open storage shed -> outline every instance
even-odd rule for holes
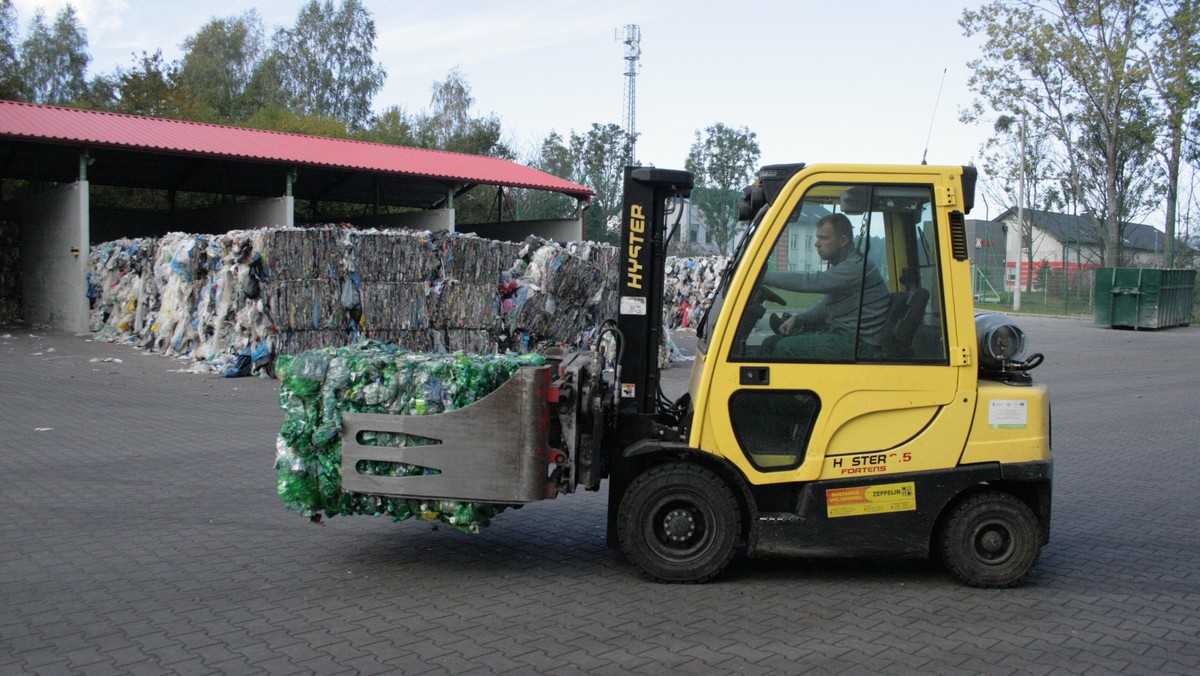
[[[0,190],[0,222],[14,231],[20,251],[19,270],[0,271],[20,279],[22,317],[27,321],[73,331],[87,331],[88,303],[85,294],[89,244],[123,237],[158,235],[174,230],[205,232],[295,225],[296,200],[364,205],[362,217],[338,219],[358,225],[475,232],[494,239],[517,240],[531,234],[561,241],[583,240],[583,211],[593,194],[589,188],[506,160],[423,149],[5,101],[0,101],[0,180],[21,180],[46,189],[17,197]],[[479,185],[560,193],[576,200],[575,217],[561,220],[515,221],[455,226],[454,199]],[[163,190],[171,197],[169,207],[159,212],[91,208],[90,185]],[[183,211],[173,208],[176,193],[205,193],[229,197],[220,206]],[[382,207],[401,207],[404,213],[381,213]]]

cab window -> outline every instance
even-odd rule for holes
[[[731,357],[734,361],[947,363],[941,301],[941,278],[938,266],[936,226],[931,187],[906,185],[822,184],[811,188],[796,206],[770,250],[740,322]]]

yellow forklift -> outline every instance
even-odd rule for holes
[[[795,165],[765,166],[740,200],[744,226],[724,277],[696,331],[698,343],[688,392],[674,401],[661,392],[658,356],[663,330],[662,290],[667,244],[694,180],[688,172],[642,167],[626,168],[622,221],[619,314],[603,326],[611,349],[564,353],[544,367],[529,369],[478,403],[440,416],[347,415],[342,478],[345,489],[374,494],[522,504],[609,482],[608,537],[648,577],[663,582],[702,583],[720,574],[740,550],[749,556],[844,557],[938,557],[967,585],[1010,587],[1026,576],[1049,539],[1052,473],[1049,394],[1028,374],[1043,358],[1024,355],[1025,334],[1006,317],[974,313],[964,216],[973,206],[976,173],[970,166]],[[404,461],[414,451],[437,477],[362,477],[353,470],[360,460]],[[364,429],[414,433],[442,444],[416,450],[359,447],[352,439]]]

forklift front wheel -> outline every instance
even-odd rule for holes
[[[1013,587],[1021,581],[1036,562],[1040,553],[1038,522],[1031,509],[1023,502],[1011,494],[995,490],[987,490],[972,495],[957,506],[946,521],[941,540],[941,547],[943,559],[950,571],[970,586],[988,588]]]
[[[676,462],[652,467],[636,478],[628,488],[621,502],[618,517],[618,536],[623,552],[643,573],[659,582],[676,583],[698,583],[707,581],[720,573],[733,558],[738,538],[739,510],[737,501],[730,487],[712,471],[696,464]]]

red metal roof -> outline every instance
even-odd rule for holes
[[[417,178],[534,189],[564,193],[580,199],[588,199],[594,192],[589,188],[507,160],[449,152],[174,120],[48,106],[0,100],[0,138],[6,138],[242,160],[387,174]]]

